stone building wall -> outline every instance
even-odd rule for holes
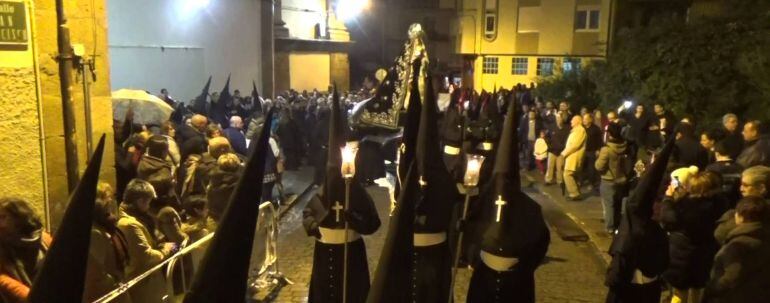
[[[38,52],[37,57],[40,73],[40,90],[42,97],[44,123],[45,127],[46,164],[48,172],[49,208],[52,222],[48,222],[55,227],[65,208],[68,196],[64,147],[62,111],[57,61],[55,59],[58,52],[57,43],[56,9],[54,0],[35,1],[35,41]],[[96,68],[96,82],[92,83],[90,88],[94,146],[102,133],[107,134],[106,153],[103,160],[100,179],[114,183],[114,164],[111,95],[109,76],[109,59],[107,43],[107,25],[105,0],[66,0],[65,5],[65,13],[69,22],[71,40],[73,44],[82,44],[88,57],[95,55],[94,60]],[[87,163],[84,101],[82,85],[82,76],[75,72],[73,76],[74,81],[72,89],[73,94],[78,154],[80,173],[84,170]]]
[[[63,123],[57,60],[57,33],[55,0],[14,0],[26,3],[28,12],[27,27],[29,39],[28,47],[23,50],[0,49],[0,130],[0,155],[0,196],[17,196],[28,200],[45,219],[47,226],[55,228],[66,207],[68,196],[63,130]],[[68,0],[64,2],[73,44],[83,44],[88,57],[95,55],[97,81],[91,85],[91,96],[94,146],[102,133],[107,134],[106,152],[102,164],[101,179],[114,184],[114,163],[112,119],[109,78],[109,58],[107,50],[107,24],[104,0]],[[72,89],[75,106],[76,134],[80,173],[84,170],[87,163],[84,102],[81,76],[74,71]]]
[[[35,86],[35,73],[30,61],[30,67],[0,67],[0,122],[0,143],[0,154],[0,168],[2,172],[0,176],[0,196],[12,196],[21,198],[32,203],[40,215],[45,214],[45,197],[42,171],[43,167],[40,144],[38,110]]]

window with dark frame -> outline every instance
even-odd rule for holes
[[[537,61],[537,76],[549,76],[553,75],[553,71],[554,65],[555,60],[552,58],[538,58]]]
[[[575,19],[575,30],[581,31],[595,31],[599,29],[600,19],[600,10],[597,8],[579,8],[576,12]]]
[[[528,71],[528,58],[524,57],[516,57],[512,58],[512,74],[515,75],[527,75]]]
[[[485,74],[498,74],[499,61],[499,57],[484,57],[483,60],[483,64],[482,73]]]

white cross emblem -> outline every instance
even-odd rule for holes
[[[339,200],[338,202],[337,200],[332,208],[336,213],[336,222],[340,222],[340,211],[344,209],[344,207],[340,204]]]
[[[495,202],[496,207],[497,205],[496,222],[500,222],[500,220],[502,208],[504,206],[508,203],[502,199],[501,195],[499,195],[497,200]]]

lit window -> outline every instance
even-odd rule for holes
[[[554,59],[552,58],[538,58],[537,61],[537,76],[549,76],[553,74],[554,63]]]
[[[590,31],[595,31],[599,29],[599,25],[600,11],[598,8],[578,8],[576,13],[575,24],[575,30]]]
[[[483,74],[498,74],[499,57],[484,57],[483,60],[483,68],[482,70]]]
[[[565,58],[563,61],[562,66],[564,73],[571,72],[578,72],[580,71],[581,59],[579,58]]]
[[[512,59],[512,74],[515,75],[527,75],[528,71],[528,58],[524,57],[516,57]]]

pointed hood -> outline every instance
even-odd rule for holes
[[[630,194],[626,206],[627,213],[633,218],[631,228],[632,234],[638,234],[643,233],[642,228],[644,224],[640,224],[645,221],[651,221],[653,213],[653,206],[654,202],[659,195],[659,190],[662,183],[664,181],[669,160],[673,152],[675,145],[675,138],[672,137],[655,157],[655,161],[651,163],[639,180],[634,191]]]
[[[343,120],[342,114],[339,102],[339,95],[335,87],[332,98],[332,102],[330,112],[329,135],[328,147],[329,151],[327,157],[327,169],[334,168],[339,172],[341,165],[342,158],[340,148],[344,147],[346,143],[344,136],[345,134],[344,126],[345,124]]]
[[[269,148],[269,140],[271,129],[271,123],[264,123],[262,130],[257,136],[254,151],[249,158],[221,219],[214,236],[199,266],[189,291],[183,301],[187,303],[222,302],[243,302],[247,294],[247,280],[257,218],[262,188],[253,184],[262,184],[266,157]],[[268,122],[273,114],[271,110],[266,117]]]
[[[95,150],[92,158],[75,190],[70,197],[66,211],[40,269],[35,278],[27,300],[32,303],[63,302],[82,302],[86,274],[91,232],[96,196],[97,186],[105,142],[105,135],[102,135]]]
[[[257,89],[256,83],[253,80],[253,89],[251,94],[253,101],[253,110],[256,112],[263,112],[262,103],[260,96]]]
[[[347,141],[346,139],[347,123],[339,104],[339,95],[335,87],[333,94],[330,113],[329,126],[328,156],[326,166],[326,178],[320,196],[322,204],[326,210],[331,210],[336,202],[344,203],[345,195],[345,181],[341,173],[342,157],[341,152],[341,148],[345,146]],[[351,210],[356,209],[361,205],[365,205],[371,203],[372,199],[360,183],[354,180],[351,184],[349,206]],[[335,216],[328,216],[321,220],[321,227],[336,228],[344,226],[344,220],[337,221]]]
[[[414,239],[415,203],[420,197],[417,168],[414,161],[409,165],[403,190],[394,209],[389,222],[388,231],[382,251],[366,302],[370,303],[391,302],[412,302],[412,291],[406,291],[412,287]]]
[[[194,113],[199,114],[208,115],[207,105],[207,101],[209,94],[210,87],[212,79],[212,76],[209,77],[200,95],[199,95],[193,100],[193,104],[191,104],[192,109]]]
[[[502,135],[497,145],[497,151],[495,159],[495,164],[492,172],[495,179],[495,183],[506,182],[512,186],[515,191],[521,191],[520,178],[520,170],[518,158],[519,151],[518,149],[519,143],[517,133],[517,114],[515,110],[516,102],[511,102],[508,107],[504,122]],[[503,184],[498,184],[495,186],[500,186]]]
[[[212,102],[209,114],[209,118],[215,122],[215,123],[219,123],[222,128],[225,128],[229,126],[229,122],[227,116],[227,105],[230,101],[232,99],[232,95],[230,93],[230,75],[228,75],[225,85],[219,95],[218,100],[212,100]]]
[[[420,124],[420,120],[422,105],[418,86],[419,72],[422,60],[417,60],[413,66],[412,79],[410,84],[409,99],[403,131],[402,142],[399,152],[398,178],[395,189],[395,194],[398,198],[407,173],[408,167],[414,159],[416,154],[417,140]]]
[[[416,171],[423,186],[421,187],[422,197],[415,202],[418,219],[417,232],[424,233],[445,232],[450,225],[451,213],[455,202],[459,202],[460,198],[456,184],[444,163],[438,128],[438,105],[431,80],[429,76],[426,80],[426,98],[423,103],[420,113],[419,130],[416,145]]]
[[[481,199],[486,215],[487,224],[482,239],[482,250],[501,257],[518,258],[528,253],[527,251],[533,247],[541,247],[540,241],[549,241],[549,233],[544,221],[539,204],[521,191],[520,171],[518,157],[518,140],[516,132],[516,121],[515,104],[510,102],[504,124],[503,133],[497,147],[491,183],[489,182]]]

